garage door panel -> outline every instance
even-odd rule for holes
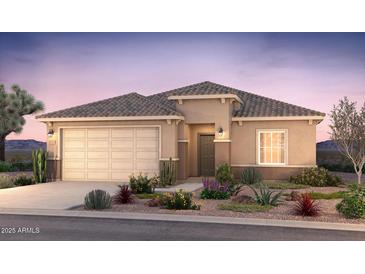
[[[66,170],[68,171],[64,173],[64,179],[67,180],[85,180],[85,174],[84,172],[76,171]]]
[[[134,129],[132,128],[122,128],[118,129],[113,129],[111,130],[112,138],[133,138],[134,134]]]
[[[112,154],[112,159],[128,159],[132,161],[131,159],[133,159],[133,151],[117,151],[119,152],[114,152],[110,153]]]
[[[111,164],[111,168],[114,170],[131,170],[133,173],[134,166],[133,161],[122,161],[114,162],[114,160]]]
[[[85,141],[82,139],[66,139],[64,143],[65,149],[71,149],[75,148],[84,149],[85,147]]]
[[[133,145],[134,145],[133,139],[129,139],[125,138],[125,139],[116,140],[112,140],[112,149],[117,148],[128,148],[133,149]]]
[[[87,174],[87,179],[90,180],[109,180],[109,172],[107,171],[98,171],[96,172],[92,171],[88,171]]]
[[[81,169],[81,170],[85,169],[85,162],[83,161],[66,161],[64,165],[64,168],[67,169]]]
[[[136,156],[137,160],[142,159],[146,159],[156,161],[158,157],[158,153],[153,151],[152,152],[144,151],[139,151],[141,152],[136,152]]]
[[[113,128],[91,129],[65,129],[63,132],[63,176],[64,180],[93,180],[97,181],[122,180],[128,180],[130,175],[142,173],[152,176],[158,173],[159,167],[159,132],[157,128],[137,128]]]
[[[131,172],[112,172],[111,175],[111,180],[128,180],[129,178],[133,172],[129,173]]]
[[[65,129],[63,134],[65,139],[70,138],[85,138],[86,134],[86,130],[84,129],[76,129],[68,130],[70,129]]]
[[[109,153],[104,151],[89,151],[87,154],[87,158],[90,159],[108,159],[109,157]]]
[[[87,137],[90,138],[100,138],[104,139],[109,137],[109,129],[88,129],[87,132]]]
[[[137,138],[144,137],[151,137],[158,138],[158,132],[156,128],[137,128],[136,131],[136,136]]]
[[[73,151],[65,151],[64,154],[64,158],[67,159],[84,159],[85,157],[85,152]]]
[[[107,149],[109,146],[109,141],[107,140],[88,140],[88,149]]]
[[[92,162],[94,161],[88,161],[87,164],[87,168],[90,169],[108,169],[109,167],[109,161],[98,161]]]
[[[149,170],[149,171],[153,170],[157,170],[159,167],[159,165],[155,162],[145,162],[141,161],[136,163],[136,169],[141,170]]]

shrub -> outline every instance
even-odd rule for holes
[[[217,207],[221,210],[227,210],[237,212],[247,213],[262,212],[266,211],[272,208],[272,206],[268,205],[248,204],[231,203],[229,204],[222,204]]]
[[[294,209],[295,214],[303,216],[316,216],[319,214],[320,210],[319,203],[313,200],[310,193],[305,193],[300,195],[300,197],[296,202]]]
[[[20,174],[22,175],[17,175],[17,176],[13,178],[13,182],[15,186],[23,186],[35,184],[34,178],[32,176],[28,176],[25,174]]]
[[[295,176],[291,176],[289,180],[291,182],[297,184],[308,185],[317,187],[330,186],[335,186],[339,185],[342,181],[340,177],[332,175],[329,174],[328,170],[324,169],[326,168],[320,168],[317,167],[313,168],[309,168],[305,169],[299,174]]]
[[[6,175],[0,175],[0,189],[10,188],[14,187],[14,185],[13,181],[12,181],[10,176]]]
[[[209,180],[209,178],[205,178],[202,180],[204,189],[203,190],[200,195],[201,199],[218,199],[216,200],[228,199],[230,196],[229,187],[227,183],[223,184],[222,184],[215,180]]]
[[[244,169],[241,174],[240,181],[242,184],[251,185],[256,184],[260,184],[262,181],[262,175],[257,169],[253,168],[246,168],[248,169]]]
[[[199,210],[200,206],[195,204],[192,199],[192,194],[188,192],[186,192],[180,189],[179,191],[172,193],[166,193],[161,196],[161,204],[168,209],[183,210],[190,209],[195,210]]]
[[[234,178],[230,165],[229,165],[226,163],[224,163],[217,168],[215,177],[219,183],[224,184],[228,183],[230,186],[234,184]]]
[[[150,199],[157,198],[162,194],[156,193],[142,193],[138,194],[135,194],[135,196],[139,199]]]
[[[346,193],[344,199],[338,204],[336,206],[337,211],[342,214],[347,218],[353,218],[355,219],[363,217],[363,216],[365,212],[365,207],[363,199],[364,197],[364,189],[355,184],[356,185],[350,185],[349,188],[349,192]]]
[[[142,176],[140,173],[137,177],[132,176],[131,175],[129,184],[131,189],[133,193],[137,194],[138,193],[154,193],[155,186],[153,185],[153,181],[146,176]]]
[[[176,162],[174,162],[173,163],[172,158],[170,158],[169,161],[162,161],[160,167],[160,182],[159,182],[162,187],[164,187],[167,185],[173,185],[176,181],[176,171],[177,167]]]
[[[15,171],[32,171],[33,164],[31,163],[33,162],[14,162],[13,164],[12,162],[12,166],[14,170]]]
[[[259,187],[259,192],[257,192],[255,188],[251,186],[249,186],[254,193],[255,197],[256,203],[260,205],[266,205],[277,206],[280,201],[280,197],[282,196],[282,192],[279,192],[275,194],[275,192],[270,190],[267,185],[264,184],[260,184]]]
[[[5,162],[4,161],[0,161],[0,172],[10,172],[15,171],[14,168],[11,163]]]
[[[48,153],[47,151],[43,151],[41,147],[40,149],[32,151],[33,174],[34,178],[37,183],[43,183],[47,181],[47,161]]]
[[[133,201],[132,191],[130,190],[128,185],[118,185],[119,189],[113,198],[113,202],[117,204],[125,204],[132,203]]]
[[[106,209],[111,208],[112,202],[112,198],[111,200],[110,194],[103,190],[98,189],[90,192],[85,196],[84,202],[85,208],[90,209]]]

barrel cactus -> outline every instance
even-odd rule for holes
[[[94,190],[93,190],[86,195],[84,201],[84,205],[86,209],[106,209],[111,208],[112,203],[112,199],[110,195],[110,194],[103,190],[98,189]]]
[[[47,181],[47,164],[48,152],[40,148],[40,149],[32,151],[32,156],[33,172],[34,178],[37,183],[43,183]]]

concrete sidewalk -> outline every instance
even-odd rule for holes
[[[264,219],[242,218],[206,216],[179,215],[169,214],[156,214],[134,213],[128,213],[104,211],[96,211],[46,210],[8,209],[0,208],[0,214],[15,215],[51,216],[67,217],[113,219],[136,220],[147,220],[179,222],[206,223],[244,225],[260,226],[281,227],[300,228],[315,229],[330,230],[345,231],[354,231],[365,232],[365,224],[353,224],[333,223],[317,222],[284,220]]]

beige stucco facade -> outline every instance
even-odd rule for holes
[[[239,103],[233,98],[223,98],[197,99],[176,100],[176,110],[184,116],[180,119],[167,119],[145,120],[138,119],[134,120],[94,121],[65,121],[47,122],[48,129],[53,129],[54,135],[48,138],[47,144],[49,155],[52,178],[62,179],[62,151],[63,129],[68,128],[95,128],[102,127],[106,128],[123,127],[157,127],[159,131],[159,160],[162,161],[171,158],[178,163],[178,178],[183,179],[193,176],[201,176],[199,165],[199,135],[213,135],[214,157],[215,167],[225,162],[231,164],[236,176],[245,168],[250,167],[258,168],[263,174],[265,179],[284,179],[304,168],[316,165],[316,124],[320,121],[307,118],[292,120],[286,117],[273,120],[270,116],[267,120],[261,118],[256,121],[254,118],[249,121],[243,119],[239,121],[232,119],[232,113]],[[285,165],[260,165],[258,161],[258,130],[285,130],[285,154]]]

